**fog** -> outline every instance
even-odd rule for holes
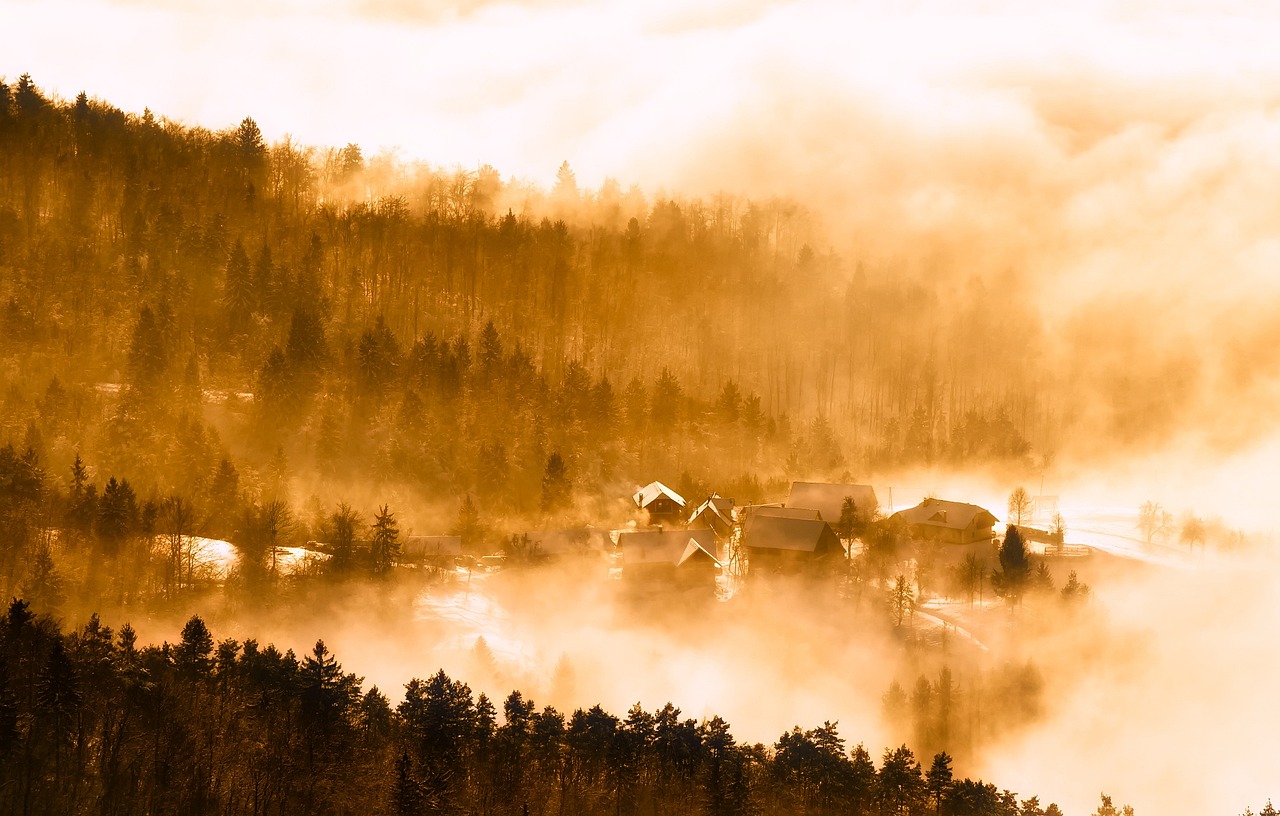
[[[1274,483],[1275,440],[1262,447],[1188,473],[1181,453],[1080,475],[1045,474],[1044,494],[1058,496],[1070,542],[1088,540],[1073,529],[1104,526],[1123,551],[1147,553],[1145,560],[1111,558],[1085,566],[1094,597],[1083,613],[1071,613],[1051,597],[1012,611],[998,604],[976,618],[964,615],[962,603],[941,608],[974,626],[981,652],[954,634],[945,640],[923,616],[896,633],[873,595],[857,608],[806,589],[781,587],[688,606],[665,597],[634,604],[604,564],[465,574],[426,585],[403,579],[393,590],[354,588],[261,612],[256,605],[200,607],[218,636],[253,637],[302,650],[321,636],[342,662],[396,697],[402,683],[442,668],[499,701],[511,689],[564,710],[595,701],[618,713],[637,701],[651,709],[671,700],[692,717],[725,716],[740,739],[770,743],[789,727],[838,720],[843,734],[876,753],[913,736],[882,719],[880,698],[895,678],[909,691],[918,674],[933,675],[944,665],[954,671],[961,699],[1004,668],[1031,660],[1045,681],[1035,717],[1024,720],[1002,711],[1018,700],[996,702],[986,714],[994,723],[970,748],[951,746],[960,771],[1059,803],[1067,813],[1091,813],[1101,790],[1147,814],[1236,812],[1273,794],[1277,781],[1269,748],[1275,728],[1269,679],[1280,667],[1271,645],[1280,637],[1280,584],[1265,486]],[[876,474],[877,491],[906,507],[928,494],[974,501],[1001,515],[1011,482],[937,469]],[[1136,525],[1137,505],[1151,498],[1179,516],[1193,511],[1249,533],[1244,545],[1228,551],[1220,543],[1188,553],[1175,536],[1145,547]],[[172,639],[186,610],[136,624],[143,639]],[[1054,564],[1057,586],[1066,581],[1066,568]]]
[[[444,166],[493,164],[506,174],[550,184],[561,160],[569,159],[585,187],[612,177],[656,191],[791,196],[819,215],[834,251],[851,261],[901,267],[946,293],[965,290],[975,277],[1020,289],[1046,336],[1039,363],[1047,381],[1070,383],[1077,396],[1071,451],[1086,461],[1188,441],[1214,452],[1247,446],[1257,431],[1270,432],[1279,387],[1273,370],[1280,247],[1274,233],[1280,61],[1270,43],[1277,20],[1266,4],[1088,4],[1068,10],[1003,3],[915,4],[901,8],[816,2],[673,4],[327,2],[170,5],[142,2],[17,3],[8,14],[11,39],[0,58],[0,74],[30,72],[68,99],[84,86],[131,111],[148,107],[187,122],[223,128],[252,113],[269,137],[337,145],[351,142]],[[143,47],[119,49],[103,30],[125,31]],[[33,36],[57,18],[58,37]]]
[[[1233,813],[1280,793],[1271,746],[1278,725],[1270,681],[1280,670],[1274,486],[1280,481],[1280,198],[1280,79],[1280,13],[1262,3],[1087,3],[1068,11],[1046,4],[920,2],[896,6],[818,2],[621,3],[350,0],[262,3],[18,2],[7,8],[0,76],[31,72],[51,91],[70,99],[82,88],[122,106],[220,130],[252,114],[268,136],[324,146],[358,142],[367,153],[469,168],[485,164],[547,186],[566,159],[585,189],[612,177],[657,193],[793,198],[813,213],[844,274],[860,263],[916,278],[941,299],[969,300],[976,281],[1010,294],[1019,319],[1033,323],[1036,381],[1064,407],[1055,449],[1035,463],[875,472],[858,477],[893,488],[898,508],[929,494],[983,504],[1000,518],[1012,487],[1059,496],[1069,535],[1106,508],[1134,516],[1144,500],[1246,532],[1246,549],[1182,553],[1174,536],[1150,564],[1096,581],[1090,615],[1070,621],[1032,614],[1029,625],[974,632],[992,653],[911,657],[869,608],[853,621],[787,596],[660,611],[627,609],[607,575],[564,577],[547,572],[456,576],[452,583],[327,599],[315,610],[260,613],[231,604],[208,615],[215,635],[269,639],[301,650],[322,636],[346,666],[390,691],[439,667],[498,698],[513,688],[566,709],[598,702],[615,712],[672,701],[690,716],[724,715],[741,738],[770,742],[788,727],[839,719],[843,734],[873,751],[904,738],[880,719],[880,696],[895,677],[906,686],[944,661],[972,672],[1032,658],[1046,680],[1041,716],[978,744],[961,769],[1086,814],[1102,789],[1147,814]],[[181,615],[134,622],[144,640],[174,639]],[[410,527],[433,533],[450,522],[437,508],[404,508]],[[129,32],[129,48],[101,31]]]

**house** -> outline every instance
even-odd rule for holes
[[[433,535],[409,535],[400,539],[400,561],[409,563],[424,564],[441,568],[452,567],[463,554],[461,536]]]
[[[873,488],[868,485],[801,482],[793,482],[785,503],[786,507],[818,510],[823,520],[835,527],[839,524],[845,500],[851,497],[858,515],[865,521],[870,521],[878,508],[878,502]]]
[[[709,498],[697,507],[690,516],[688,522],[689,528],[705,528],[713,530],[718,537],[725,538],[731,536],[734,526],[734,499],[721,497],[717,494],[713,494]]]
[[[679,523],[683,518],[686,502],[678,493],[660,482],[654,481],[633,493],[633,500],[638,508],[645,511],[651,524],[666,524]]]
[[[742,546],[746,550],[748,575],[820,571],[844,555],[839,538],[817,509],[758,506],[750,509],[743,529]]]
[[[721,566],[715,555],[715,535],[710,529],[692,530],[651,530],[622,532],[618,538],[622,580],[631,590],[693,590],[714,593],[716,578]]]
[[[917,539],[953,544],[991,543],[993,535],[993,527],[997,520],[990,512],[976,505],[933,498],[927,498],[918,505],[895,514],[892,519],[899,520],[907,526],[912,536]]]

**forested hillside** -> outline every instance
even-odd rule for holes
[[[1048,445],[1056,428],[1033,367],[1034,323],[1016,304],[1016,290],[911,263],[871,266],[834,254],[817,220],[793,202],[655,198],[608,181],[600,190],[579,190],[567,164],[548,193],[490,169],[445,171],[362,154],[357,146],[326,150],[265,141],[251,118],[222,133],[128,113],[82,94],[72,103],[46,97],[27,76],[0,87],[0,277],[4,437],[65,482],[77,450],[101,483],[114,473],[142,492],[177,492],[207,505],[225,461],[253,497],[290,485],[298,496],[374,488],[452,506],[467,493],[492,510],[539,512],[550,458],[558,454],[564,477],[580,493],[615,495],[658,475],[693,491],[708,485],[756,499],[770,479],[907,463],[1015,459],[1034,455],[1029,440]]]

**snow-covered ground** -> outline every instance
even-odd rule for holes
[[[228,541],[202,537],[189,537],[187,544],[202,576],[214,580],[225,580],[239,564],[240,554],[235,545]],[[298,547],[277,547],[275,555],[276,570],[283,575],[290,575],[306,569],[328,558],[325,554]],[[269,564],[270,552],[267,556]]]

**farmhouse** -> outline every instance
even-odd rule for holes
[[[633,493],[633,500],[637,507],[645,511],[651,524],[670,524],[682,521],[686,504],[685,499],[673,490],[660,482],[654,481]]]
[[[802,482],[793,482],[785,504],[789,508],[802,508],[816,510],[820,513],[823,520],[834,526],[840,521],[845,498],[852,498],[857,512],[863,520],[870,521],[875,514],[878,504],[874,489],[868,485]]]
[[[807,572],[820,570],[842,555],[843,551],[839,540],[831,526],[822,517],[818,510],[798,508],[757,506],[750,509],[744,528],[743,545],[747,554],[748,571],[750,575]]]
[[[927,498],[918,505],[895,514],[892,518],[900,520],[908,527],[913,538],[952,544],[990,543],[993,536],[993,527],[997,520],[990,512],[976,505],[933,498]]]
[[[714,533],[705,530],[663,530],[622,532],[619,536],[618,545],[621,555],[622,580],[631,590],[657,590],[666,589],[714,592],[716,577],[721,565],[713,554],[715,550]]]
[[[721,497],[717,494],[713,494],[709,498],[697,507],[689,517],[689,527],[694,528],[704,528],[713,530],[718,538],[728,538],[732,533],[734,524],[733,515],[735,500]]]

